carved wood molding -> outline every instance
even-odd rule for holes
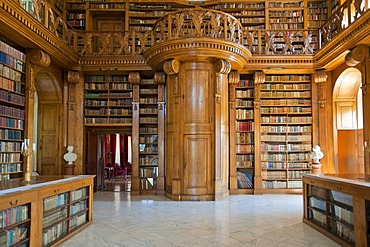
[[[318,83],[318,101],[320,108],[324,108],[326,103],[327,82],[327,78],[328,76],[327,72],[323,69],[324,70],[319,70],[315,71],[313,80],[314,80],[315,83]]]
[[[347,65],[352,67],[364,61],[369,52],[369,48],[370,47],[361,45],[356,47],[347,54],[345,58],[345,61]]]
[[[317,70],[316,72],[315,70],[314,77],[314,82],[317,83],[325,83],[327,79],[328,75],[326,71],[324,70]]]
[[[240,75],[239,71],[232,70],[232,72],[231,70],[228,76],[229,82],[230,84],[234,84],[239,83],[240,79]]]
[[[163,68],[164,70],[167,75],[171,75],[179,73],[180,67],[180,62],[178,60],[174,59],[172,60],[167,61],[163,64]]]
[[[239,71],[233,70],[228,74],[229,90],[229,97],[230,109],[234,109],[235,107],[235,101],[236,95],[235,88],[238,83],[239,83],[240,79],[240,75]]]
[[[260,100],[261,84],[265,82],[265,73],[262,71],[255,71],[254,80],[254,104],[256,109],[258,109],[260,105]]]

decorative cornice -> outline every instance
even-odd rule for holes
[[[239,70],[243,68],[251,56],[251,54],[249,50],[243,46],[233,42],[217,39],[217,43],[214,39],[208,38],[183,38],[185,39],[172,40],[156,44],[144,52],[144,56],[153,69],[158,69],[162,68],[164,62],[169,59],[174,58],[180,60],[179,61],[192,59],[195,57],[202,57],[223,59],[230,62],[233,69]]]
[[[88,56],[84,56],[80,62],[81,67],[84,71],[103,70],[153,70],[148,64],[146,60],[143,56],[126,56]]]

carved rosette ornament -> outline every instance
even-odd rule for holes
[[[347,65],[352,67],[364,61],[369,51],[369,48],[366,46],[357,46],[357,47],[347,54],[345,58],[345,61]]]
[[[165,72],[167,75],[171,75],[179,73],[180,67],[180,62],[178,60],[174,59],[174,60],[167,61],[163,64],[163,68]]]
[[[37,65],[42,67],[46,67],[49,66],[50,62],[50,58],[48,54],[40,50],[34,49],[35,50],[31,50],[27,55],[29,59],[29,60],[32,64]]]
[[[230,108],[233,109],[235,108],[235,99],[236,97],[235,92],[235,88],[238,83],[239,83],[240,79],[240,75],[238,71],[231,71],[229,74],[228,78],[229,80],[229,100]]]
[[[317,83],[318,83],[318,102],[321,108],[324,108],[325,106],[326,101],[327,83],[326,84],[328,75],[326,71],[324,70],[319,70],[315,72],[314,77],[314,82]]]

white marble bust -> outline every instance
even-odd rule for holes
[[[320,163],[320,160],[324,155],[319,145],[315,145],[312,149],[312,151],[310,155],[310,159],[314,160],[313,161],[313,163]]]
[[[68,165],[72,165],[75,160],[77,159],[77,155],[74,153],[73,152],[73,146],[68,146],[67,149],[68,152],[64,155],[64,160],[68,162]]]

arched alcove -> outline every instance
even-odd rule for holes
[[[35,94],[34,115],[34,143],[36,143],[37,149],[36,157],[34,159],[34,164],[38,164],[33,169],[42,175],[58,175],[62,174],[62,170],[61,161],[56,157],[61,157],[59,146],[63,127],[61,115],[63,117],[63,93],[60,81],[62,80],[62,74],[59,72],[54,72],[48,69],[48,71],[45,70],[41,71],[35,75],[35,84],[36,90]]]
[[[364,165],[363,146],[362,142],[363,136],[363,120],[362,116],[363,112],[362,103],[361,76],[361,72],[355,68],[348,68],[341,73],[335,83],[333,94],[333,100],[334,144],[335,160],[337,172],[341,174],[347,173],[364,173]]]

